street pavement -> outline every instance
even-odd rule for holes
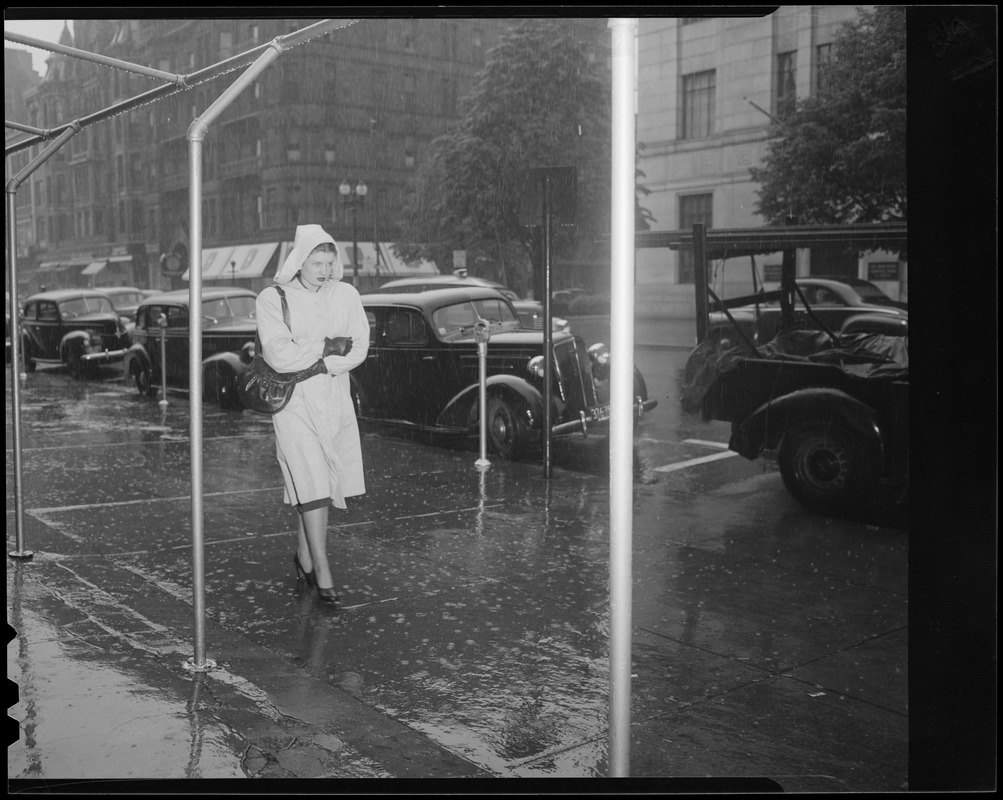
[[[7,751],[10,791],[84,781],[87,792],[152,791],[234,792],[233,780],[277,781],[278,791],[380,792],[555,791],[895,791],[907,789],[907,544],[904,532],[861,527],[854,537],[833,536],[826,520],[763,502],[760,474],[725,489],[744,498],[743,516],[721,520],[716,493],[682,495],[670,486],[635,484],[633,646],[629,783],[609,781],[608,730],[608,476],[561,469],[546,481],[538,464],[493,461],[488,470],[476,470],[474,452],[365,432],[368,495],[331,514],[329,550],[342,600],[335,609],[319,603],[292,573],[295,519],[282,503],[269,420],[206,411],[204,510],[206,603],[204,670],[195,665],[187,399],[177,397],[166,411],[130,398],[130,413],[148,416],[124,431],[117,392],[86,386],[64,401],[38,372],[23,393],[25,542],[15,547],[10,390],[7,394],[7,506],[8,580],[8,676],[19,688],[10,712],[20,735]],[[637,321],[635,346],[688,348],[693,322]],[[798,522],[781,537],[764,540],[760,522],[781,513]],[[604,320],[581,320],[574,326],[601,329]]]

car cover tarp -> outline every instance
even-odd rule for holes
[[[908,337],[866,333],[832,336],[825,332],[813,330],[792,330],[782,332],[769,342],[758,347],[759,358],[770,360],[783,360],[834,366],[857,378],[866,379],[908,379]],[[701,410],[704,398],[716,379],[722,374],[734,369],[742,361],[752,357],[740,346],[722,350],[717,342],[708,339],[698,345],[688,357],[682,384],[681,405],[685,411],[696,412]]]

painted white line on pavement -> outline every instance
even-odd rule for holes
[[[669,472],[681,470],[693,466],[732,457],[739,455],[735,452],[731,451],[727,451],[706,456],[666,465],[654,468],[654,472]]]
[[[695,439],[687,439],[682,442],[686,444],[691,444],[715,448],[716,449],[727,449],[729,444],[719,442]]]

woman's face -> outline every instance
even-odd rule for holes
[[[301,280],[306,287],[315,291],[320,289],[327,281],[332,279],[335,273],[337,254],[320,250],[314,250],[305,260],[300,271]]]

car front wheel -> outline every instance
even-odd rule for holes
[[[27,373],[32,373],[36,371],[37,365],[34,359],[34,347],[31,345],[30,340],[25,339],[22,346],[22,356],[24,371]]]
[[[496,396],[487,397],[486,421],[487,437],[493,449],[498,455],[507,460],[516,460],[525,452],[527,433],[527,428],[524,421],[517,415],[511,405],[503,398]]]
[[[157,392],[157,386],[153,383],[152,370],[144,367],[138,364],[133,364],[132,370],[134,381],[139,394],[148,397],[154,397]]]
[[[219,362],[214,362],[206,367],[203,377],[203,396],[205,400],[217,403],[223,410],[234,410],[243,408],[237,392],[237,380],[234,371],[228,366]]]
[[[809,421],[793,427],[784,437],[778,453],[779,469],[785,485],[793,496],[809,510],[824,513],[846,510],[852,503],[864,500],[875,479],[874,466],[861,439],[841,426],[820,421]]]

